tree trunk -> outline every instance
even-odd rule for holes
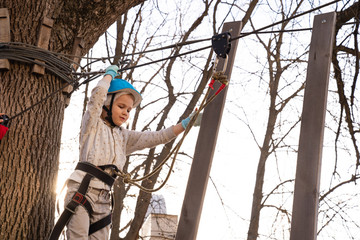
[[[61,93],[57,93],[45,101],[12,120],[7,136],[1,141],[0,152],[0,239],[45,239],[49,234],[53,226],[54,218],[55,189],[58,167],[61,133],[64,114],[65,100]],[[82,37],[84,44],[81,53],[82,57],[92,47],[97,40],[120,15],[144,0],[128,0],[119,5],[119,1],[111,0],[105,2],[99,1],[81,0],[77,1],[13,0],[0,0],[0,8],[8,8],[10,19],[11,41],[36,45],[41,22],[44,17],[54,20],[49,43],[49,50],[55,52],[69,54],[72,50],[75,38]],[[36,75],[32,73],[32,65],[15,61],[10,61],[10,71],[0,71],[0,112],[4,112],[11,117],[56,91],[64,84],[60,78],[46,71],[44,75]]]
[[[256,240],[258,236],[259,224],[260,218],[260,214],[262,207],[263,194],[263,190],[265,171],[266,162],[268,158],[269,154],[270,144],[271,140],[271,136],[273,135],[276,119],[276,115],[274,112],[270,112],[268,120],[267,129],[264,141],[262,145],[261,150],[257,171],[255,184],[253,196],[252,208],[247,240]]]
[[[0,169],[1,173],[0,184],[0,191],[1,197],[0,206],[1,232],[0,239],[43,239],[53,226],[54,212],[55,190],[62,123],[65,105],[64,97],[58,94],[12,121],[7,137],[1,143]],[[1,74],[1,82],[5,84],[6,91],[2,92],[2,103],[1,108],[10,113],[19,112],[23,109],[38,101],[44,96],[54,91],[60,87],[60,81],[53,76],[38,77],[31,73],[31,67],[12,63],[10,72]]]
[[[280,52],[283,34],[279,34],[276,45],[274,53],[272,53],[271,49],[267,47],[267,56],[269,67],[269,88],[270,102],[268,120],[266,131],[263,143],[261,147],[261,151],[259,160],[253,197],[252,209],[248,234],[248,240],[255,240],[258,236],[260,216],[261,210],[263,206],[262,199],[263,201],[263,190],[265,171],[266,162],[270,154],[270,147],[272,143],[272,139],[274,132],[277,119],[279,112],[276,108],[276,102],[278,95],[278,89],[282,74],[284,70],[281,65],[280,56]],[[282,27],[284,28],[284,24]]]

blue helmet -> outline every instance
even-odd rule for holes
[[[111,82],[108,90],[108,94],[113,94],[124,91],[125,92],[129,92],[134,98],[134,107],[137,107],[140,103],[142,99],[141,94],[134,88],[132,84],[123,79],[114,78]]]

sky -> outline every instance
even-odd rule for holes
[[[259,66],[259,61],[266,61],[266,55],[253,40],[244,40],[239,42],[236,58],[223,115],[204,203],[197,238],[198,240],[225,239],[241,240],[247,238],[254,186],[258,160],[260,152],[257,145],[262,143],[267,120],[268,98],[267,88],[264,80],[255,75],[244,75],[244,69],[248,72],[255,71]],[[78,141],[83,102],[84,87],[73,93],[70,104],[65,111],[60,158],[60,168],[57,193],[58,193],[75,166],[78,158]],[[180,156],[175,165],[176,170],[172,173],[166,186],[157,193],[165,197],[168,214],[180,216],[181,209],[192,159]],[[278,152],[278,158],[271,157],[267,164],[267,172],[265,180],[264,192],[269,192],[279,180],[279,176],[284,180],[295,178],[296,162],[296,154],[287,150]],[[321,182],[328,183],[331,179],[331,175],[334,158],[333,145],[333,136],[331,131],[325,130],[322,176]],[[262,211],[260,234],[271,235],[269,231],[274,222],[273,209],[269,208]],[[181,149],[190,154],[194,153],[199,127],[194,127],[186,139]],[[302,100],[300,96],[287,115],[282,116],[290,118],[301,113]],[[103,55],[104,38],[102,37],[94,48],[94,55],[98,54]],[[297,126],[290,140],[295,149],[298,142],[299,126]],[[291,207],[293,197],[285,194],[280,201]],[[259,21],[255,23],[256,27],[266,26],[270,18],[259,18]],[[309,44],[311,33],[301,33],[305,44]],[[93,69],[105,69],[107,65],[100,62],[93,67]],[[336,90],[335,82],[330,82],[329,89],[331,93]],[[337,102],[334,95],[329,94],[329,103]],[[291,192],[293,185],[289,184],[282,190]],[[305,79],[306,71],[299,75],[299,79]],[[327,124],[331,123],[331,116],[327,115]],[[90,84],[90,89],[96,85],[96,80]],[[285,231],[282,239],[287,239],[288,235]],[[259,10],[254,13],[260,15],[265,13]],[[109,29],[110,34],[114,32],[115,26]],[[288,219],[281,219],[276,224],[280,224]],[[235,20],[241,20],[240,13]],[[354,185],[347,190],[354,191]],[[246,124],[251,125],[251,132]],[[313,20],[309,18],[310,26]],[[200,36],[207,36],[203,32]],[[344,233],[340,233],[339,237],[342,237]],[[355,190],[360,190],[357,185]],[[270,203],[276,199],[270,199]]]

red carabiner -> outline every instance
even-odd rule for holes
[[[226,84],[222,84],[219,88],[217,92],[214,94],[217,95],[226,87]]]
[[[213,77],[210,83],[209,82],[209,87],[212,89],[214,89],[213,84],[214,86],[215,80]]]

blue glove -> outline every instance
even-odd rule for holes
[[[195,112],[194,112],[189,115],[191,116],[188,116],[185,120],[184,118],[181,122],[183,128],[184,128],[185,130],[188,125],[192,117],[194,116]]]
[[[107,75],[113,76],[112,77],[112,81],[118,74],[118,70],[119,70],[118,66],[114,65],[112,65],[108,67],[107,66],[104,76]]]

